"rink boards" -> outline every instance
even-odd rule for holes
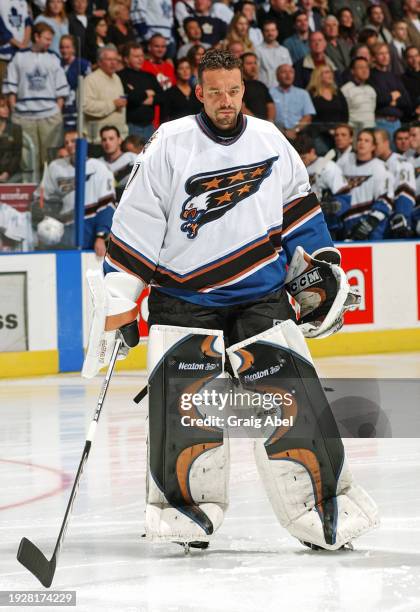
[[[88,268],[100,265],[92,252],[58,251],[47,253],[17,254],[0,253],[0,377],[25,376],[80,370],[89,330],[91,311],[90,299],[86,290],[85,273]],[[343,256],[343,265],[350,283],[358,288],[362,297],[360,308],[346,315],[346,324],[341,332],[329,338],[310,341],[310,349],[314,356],[345,355],[384,352],[420,350],[420,241],[393,241],[381,243],[345,244],[339,246]],[[141,329],[143,341],[118,367],[122,369],[137,369],[145,367],[147,326],[143,323]]]

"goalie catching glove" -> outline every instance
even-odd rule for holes
[[[339,252],[335,249],[318,250],[311,256],[305,252],[302,247],[297,247],[289,266],[285,284],[286,289],[299,305],[300,309],[300,315],[299,326],[304,336],[310,338],[322,338],[330,335],[342,328],[344,312],[360,303],[360,296],[351,289],[343,269],[338,265],[341,261]]]
[[[119,359],[125,358],[129,349],[137,345],[139,340],[137,320],[138,308],[136,301],[144,286],[142,282],[132,275],[122,272],[112,272],[104,276],[101,270],[88,270],[86,275],[93,302],[93,316],[91,325],[87,350],[82,370],[82,376],[86,378],[92,378],[104,367],[109,364],[117,334],[120,333],[125,346],[120,350]]]

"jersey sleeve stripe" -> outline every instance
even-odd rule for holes
[[[290,229],[303,220],[307,218],[310,213],[320,210],[319,202],[315,194],[313,192],[307,196],[297,199],[286,205],[284,212],[283,225],[283,235],[285,235]]]
[[[116,238],[115,235],[111,234],[108,249],[108,256],[109,260],[125,270],[141,278],[147,284],[149,284],[155,272],[156,265],[154,264],[144,256],[130,248],[121,241]]]

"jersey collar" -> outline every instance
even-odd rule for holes
[[[204,134],[212,140],[217,143],[225,146],[229,146],[237,141],[245,131],[247,124],[247,118],[241,113],[239,113],[236,126],[231,130],[221,130],[215,126],[211,120],[205,112],[201,111],[198,115],[195,116],[198,125]]]

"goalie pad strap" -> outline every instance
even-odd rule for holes
[[[130,310],[119,314],[113,315],[107,315],[105,323],[105,331],[110,331],[115,330],[125,325],[130,323],[136,319],[138,314],[138,307],[137,305]]]

